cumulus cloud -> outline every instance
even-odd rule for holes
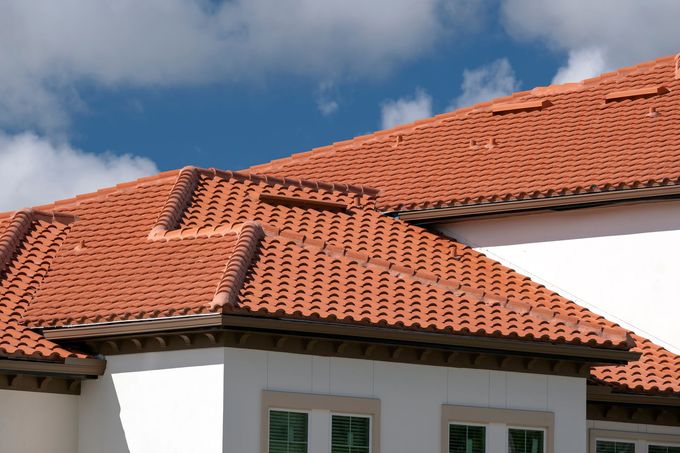
[[[25,133],[12,136],[0,133],[0,179],[3,183],[3,189],[0,193],[0,211],[12,210],[45,203],[98,189],[159,172],[155,164],[149,159],[128,154],[120,155],[111,153],[93,154],[76,149],[67,144],[57,144],[31,133]]]
[[[557,84],[579,81],[588,78],[593,77],[605,71],[606,67],[602,50],[598,48],[586,48],[584,49],[570,50],[567,64],[559,69],[557,73],[554,77],[552,83]]]
[[[680,15],[680,2],[673,0],[650,0],[642,2],[635,0],[555,0],[548,2],[538,2],[531,0],[502,0],[502,14],[504,25],[513,37],[524,40],[534,40],[544,42],[557,51],[566,52],[568,60],[565,66],[559,69],[554,82],[577,81],[609,70],[680,51],[680,30],[677,19]]]
[[[463,80],[461,86],[461,93],[452,103],[447,109],[450,110],[472,105],[499,97],[506,96],[519,89],[519,83],[509,62],[506,58],[501,58],[487,65],[473,69],[465,69],[463,73]]]
[[[384,74],[396,65],[420,55],[453,29],[475,23],[470,6],[455,8],[463,0],[373,0],[369,2],[362,0],[234,0],[215,3],[207,0],[119,0],[112,2],[81,0],[45,1],[32,2],[0,2],[0,126],[48,130],[66,127],[70,111],[78,103],[77,84],[83,82],[104,86],[164,86],[226,80],[255,80],[282,73],[321,78],[352,76],[374,76]]]
[[[383,129],[391,128],[397,125],[406,123],[432,116],[432,99],[430,95],[422,89],[418,88],[413,97],[406,97],[395,100],[388,100],[383,103],[381,107],[381,124]]]

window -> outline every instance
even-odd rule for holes
[[[498,448],[503,444],[507,444],[507,452],[512,453],[554,453],[554,432],[555,418],[553,412],[497,408],[492,408],[452,405],[442,405],[441,453],[485,453],[487,445],[491,449]],[[493,448],[491,442],[498,446]]]
[[[449,440],[448,453],[485,453],[486,433],[486,428],[483,426],[476,426],[456,424],[449,424]]]
[[[334,415],[332,417],[331,453],[370,453],[370,418],[366,417],[345,415]]]
[[[680,436],[672,434],[645,432],[589,429],[590,444],[589,453],[680,453]]]
[[[269,453],[308,453],[308,413],[275,410],[271,410],[269,414]]]
[[[598,440],[596,443],[596,453],[635,453],[635,444],[631,442],[612,441],[606,440]]]
[[[508,431],[508,447],[509,453],[544,453],[544,431],[540,430],[534,430],[510,428]]]
[[[380,453],[380,399],[319,394],[298,393],[264,390],[262,394],[261,407],[261,446],[260,451],[270,453]]]
[[[648,447],[648,453],[680,453],[680,446],[671,446],[651,445],[651,443]]]

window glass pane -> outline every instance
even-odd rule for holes
[[[332,415],[331,449],[332,453],[369,453],[370,439],[370,418],[366,417],[354,416]]]
[[[648,449],[648,453],[680,453],[680,446],[665,446],[653,445],[649,445]]]
[[[278,411],[271,410],[269,416],[269,453],[307,453],[308,421],[308,414],[296,412]]]
[[[604,441],[598,440],[596,443],[596,453],[635,453],[635,447],[634,443],[630,442],[608,441]]]
[[[511,453],[544,453],[544,432],[539,430],[509,429],[508,439],[509,451]]]
[[[485,453],[485,427],[481,426],[473,426],[454,424],[449,424],[449,453]]]

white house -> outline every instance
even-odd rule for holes
[[[680,453],[680,358],[672,350],[678,345],[675,268],[680,175],[680,72],[677,58],[668,57],[575,84],[541,88],[293,156],[239,172],[189,167],[0,217],[0,452],[243,452],[659,453]]]

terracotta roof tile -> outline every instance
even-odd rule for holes
[[[142,179],[40,208],[72,215],[27,211],[0,217],[0,279],[0,355],[61,358],[74,354],[40,337],[38,328],[220,312],[278,317],[292,317],[410,329],[624,349],[632,347],[632,334],[461,243],[381,214],[376,210],[540,196],[651,184],[676,184],[679,149],[674,139],[679,127],[670,117],[677,107],[677,85],[670,60],[664,59],[579,84],[535,90],[303,155],[267,167],[286,177],[190,168]],[[634,337],[643,356],[639,362],[596,370],[592,379],[638,391],[677,391],[678,358],[643,339]],[[605,104],[605,94],[661,84],[669,93],[614,99]],[[299,176],[348,181],[350,185],[316,182]],[[632,152],[644,145],[649,153]]]
[[[24,210],[16,213],[10,218],[0,220],[0,305],[0,357],[44,360],[49,359],[63,359],[69,357],[85,357],[85,355],[69,351],[46,339],[41,335],[28,329],[21,321],[22,317],[38,289],[69,230],[69,224],[74,218],[66,215],[58,216],[50,213],[28,210]]]
[[[462,244],[378,213],[373,209],[375,191],[360,188],[188,168],[175,177],[110,193],[103,199],[82,202],[71,208],[78,216],[25,318],[31,325],[50,326],[240,310],[275,316],[300,316],[479,335],[487,335],[627,349],[630,341],[623,329],[569,301]],[[320,204],[309,204],[308,200],[325,200]],[[333,207],[342,204],[346,209],[339,211]]]
[[[641,358],[624,366],[598,367],[592,371],[592,380],[613,387],[616,391],[632,393],[671,394],[680,395],[680,356],[673,353],[653,343],[649,340],[633,334],[636,344],[632,350],[642,354]]]
[[[378,208],[389,211],[441,207],[665,185],[677,185],[680,181],[680,143],[675,139],[680,133],[680,80],[675,75],[674,57],[667,57],[574,84],[539,88],[399,127],[335,144],[254,167],[249,171],[292,177],[339,181],[381,188]],[[646,88],[653,92],[637,92]]]

